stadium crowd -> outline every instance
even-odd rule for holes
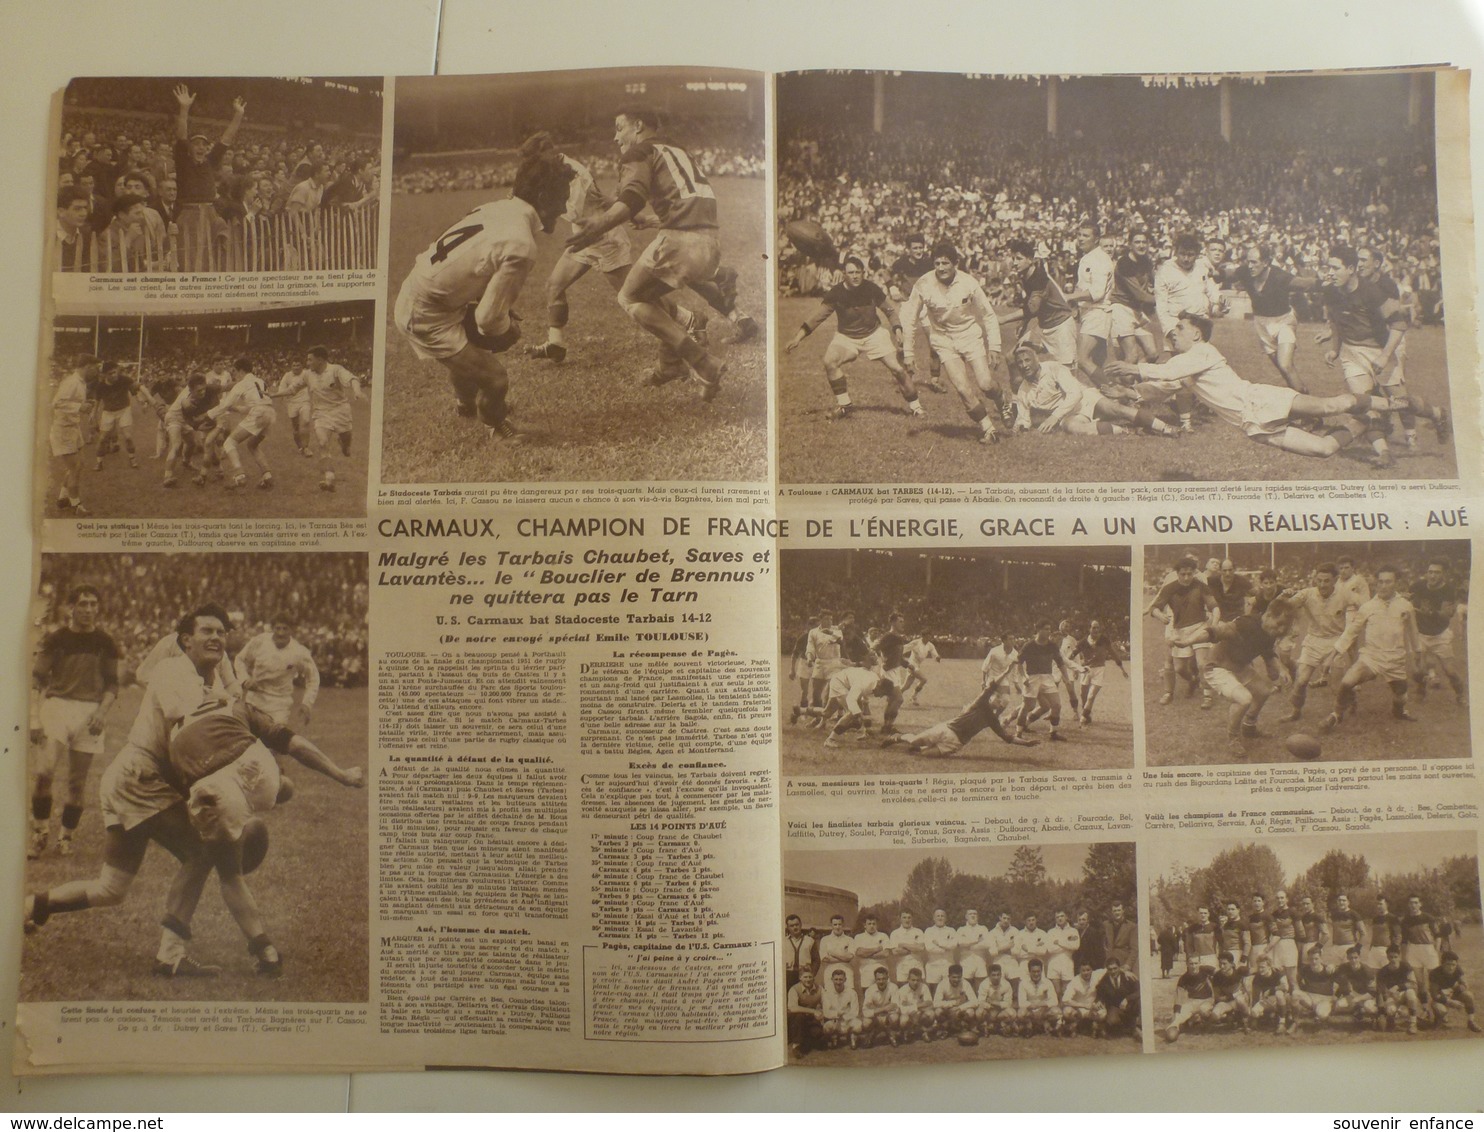
[[[378,116],[359,133],[304,130],[293,113],[280,114],[285,125],[260,125],[262,80],[243,80],[253,91],[240,124],[223,99],[190,119],[190,133],[203,135],[214,145],[227,138],[218,160],[209,163],[216,190],[205,219],[212,260],[198,265],[257,270],[293,270],[313,259],[316,239],[329,238],[327,229],[311,227],[308,242],[281,219],[295,212],[341,216],[375,207],[378,191],[380,99],[375,101]],[[58,164],[59,214],[75,201],[86,201],[84,232],[93,236],[97,246],[77,246],[76,238],[64,241],[61,270],[188,270],[179,224],[201,222],[182,199],[176,150],[177,106],[168,85],[156,80],[90,80],[87,88],[69,95],[94,101],[64,107]]]
[[[368,586],[365,557],[346,554],[91,554],[43,556],[39,594],[44,605],[37,618],[38,639],[66,623],[64,597],[73,587],[88,582],[103,595],[97,626],[113,638],[123,656],[121,675],[130,674],[187,610],[213,600],[230,612],[233,624],[227,647],[233,656],[251,638],[270,629],[274,620],[287,620],[294,628],[294,637],[310,650],[325,687],[356,687],[368,684]]]
[[[1441,318],[1435,170],[1430,146],[1417,139],[1328,140],[1317,127],[1290,147],[1255,141],[1173,140],[1127,125],[1095,141],[1078,136],[1063,140],[1029,136],[1025,122],[930,133],[913,126],[877,134],[816,124],[783,131],[779,149],[778,223],[807,218],[820,222],[839,249],[865,259],[870,276],[884,286],[911,233],[954,243],[994,304],[1011,304],[1018,295],[1009,249],[1011,239],[1030,239],[1058,281],[1070,283],[1077,271],[1077,226],[1088,219],[1123,238],[1134,229],[1147,230],[1156,264],[1173,256],[1175,236],[1188,231],[1224,241],[1223,253],[1232,257],[1248,241],[1272,244],[1275,265],[1292,272],[1318,264],[1331,244],[1370,245],[1382,255],[1387,273],[1414,297],[1420,321]],[[782,255],[780,281],[784,294],[818,294],[839,280],[790,249]]]

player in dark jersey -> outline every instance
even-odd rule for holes
[[[1243,289],[1249,296],[1254,324],[1263,351],[1288,386],[1302,393],[1309,391],[1298,377],[1294,365],[1296,345],[1297,316],[1292,305],[1291,292],[1295,290],[1312,290],[1319,285],[1317,274],[1294,275],[1274,265],[1272,245],[1260,243],[1247,247],[1242,263],[1228,261],[1219,268],[1227,279]]]
[[[118,363],[110,361],[103,364],[95,390],[95,398],[98,408],[97,445],[93,471],[102,471],[104,455],[122,445],[128,457],[130,466],[137,467],[138,463],[133,437],[132,401],[139,388],[137,382],[126,373]]]
[[[1237,966],[1243,965],[1250,950],[1250,939],[1244,919],[1236,901],[1228,901],[1221,910],[1217,924],[1217,946],[1221,954],[1231,954]]]
[[[1213,968],[1208,966],[1188,970],[1177,979],[1174,995],[1174,1003],[1172,1017],[1164,1032],[1165,1039],[1172,1043],[1178,1040],[1180,1032],[1187,1026],[1198,1025],[1212,1017],[1215,1005],[1215,994],[1212,982]]]
[[[1417,670],[1412,677],[1419,701],[1426,698],[1430,666],[1434,664],[1441,669],[1460,704],[1467,703],[1467,688],[1458,670],[1453,648],[1452,622],[1458,608],[1459,592],[1449,577],[1449,565],[1445,559],[1435,558],[1428,561],[1422,580],[1412,587],[1409,598],[1415,611],[1420,655]]]
[[[1022,746],[1035,746],[1039,741],[1012,734],[1000,721],[995,702],[998,684],[984,689],[960,714],[914,735],[892,734],[883,739],[882,747],[905,743],[908,753],[932,757],[948,757],[956,754],[975,736],[988,727],[1006,743]]]
[[[30,726],[31,743],[41,749],[31,793],[32,828],[27,858],[39,858],[48,844],[53,803],[53,783],[64,754],[67,761],[67,787],[57,848],[60,855],[70,855],[74,836],[83,815],[86,781],[94,756],[102,752],[104,723],[119,690],[118,647],[110,636],[96,626],[102,597],[92,585],[79,585],[66,595],[67,623],[45,636],[33,666],[34,689]]]
[[[1311,896],[1306,895],[1300,900],[1299,919],[1300,975],[1302,975],[1302,966],[1308,963],[1312,954],[1319,954],[1322,958],[1331,938],[1330,924],[1323,914],[1316,909],[1315,902]]]
[[[1364,281],[1374,284],[1391,300],[1396,301],[1407,316],[1407,326],[1411,326],[1413,311],[1411,305],[1403,301],[1401,291],[1395,279],[1385,271],[1380,255],[1372,248],[1362,245],[1356,248],[1356,271]],[[1383,377],[1387,391],[1395,391],[1399,396],[1405,394],[1405,374],[1404,367],[1407,344],[1405,335],[1394,353],[1394,363],[1389,374]],[[1417,440],[1416,427],[1417,409],[1415,405],[1404,402],[1404,406],[1398,413],[1408,448],[1415,448]],[[1446,416],[1446,408],[1442,412]]]
[[[1271,918],[1267,912],[1265,898],[1260,894],[1253,894],[1251,898],[1251,909],[1246,920],[1248,943],[1248,966],[1254,966],[1258,958],[1270,949],[1272,938],[1272,927]]]
[[[1338,967],[1348,960],[1351,950],[1355,949],[1359,954],[1363,954],[1366,936],[1366,925],[1363,917],[1351,907],[1348,895],[1342,892],[1336,896],[1336,902],[1329,919],[1329,937],[1324,952],[1326,962]]]
[[[1112,298],[1112,333],[1117,342],[1121,357],[1125,362],[1155,361],[1159,352],[1157,340],[1153,283],[1155,265],[1149,253],[1149,237],[1144,229],[1136,229],[1129,235],[1129,247],[1115,262]]]
[[[1054,674],[1059,671],[1064,685],[1070,688],[1074,682],[1057,643],[1051,639],[1053,625],[1048,619],[1038,623],[1035,636],[1020,649],[1020,658],[1025,674],[1025,695],[1017,722],[1017,735],[1023,736],[1028,725],[1045,716],[1049,716],[1049,741],[1067,741],[1058,731],[1061,709],[1061,700]]]
[[[927,239],[919,233],[907,236],[907,252],[896,260],[890,267],[891,284],[895,301],[902,302],[910,295],[918,279],[933,270],[933,257],[929,254]],[[938,379],[941,372],[941,361],[936,351],[928,343],[929,371],[929,380],[924,383],[933,392],[948,392]],[[922,333],[926,338],[926,332],[914,326],[910,331],[915,334]]]
[[[1476,1016],[1476,1005],[1459,964],[1459,958],[1455,952],[1449,950],[1442,952],[1440,966],[1428,974],[1429,992],[1429,1011],[1434,1028],[1442,1029],[1446,1026],[1448,1013],[1451,1008],[1459,1005],[1464,1011],[1468,1030],[1475,1033],[1482,1032]]]
[[[721,264],[715,191],[687,151],[660,138],[658,113],[647,107],[624,107],[615,116],[615,139],[623,166],[616,202],[592,221],[576,223],[566,246],[578,252],[649,205],[660,221],[660,231],[636,260],[618,295],[619,303],[636,323],[659,340],[659,365],[647,375],[646,383],[657,387],[694,372],[708,402],[716,396],[727,367],[723,360],[708,353],[667,310],[664,301],[672,292],[688,285],[710,301],[706,288],[715,284]]]
[[[1000,321],[1006,324],[1021,323],[1020,339],[1024,340],[1037,331],[1048,356],[1070,369],[1077,365],[1077,328],[1073,310],[1062,289],[1050,274],[1044,262],[1035,259],[1035,249],[1028,240],[1017,239],[1010,242],[1011,261],[1019,281],[1022,299],[1020,312],[1001,316]]]
[[[1173,702],[1178,677],[1186,682],[1188,695],[1194,695],[1198,684],[1203,690],[1203,707],[1211,694],[1203,682],[1200,671],[1211,644],[1205,630],[1218,612],[1217,602],[1206,583],[1197,577],[1199,564],[1193,556],[1186,555],[1175,563],[1175,577],[1164,584],[1144,610],[1146,616],[1152,616],[1166,624],[1165,639],[1170,654],[1163,672],[1165,691],[1159,702],[1165,706]]]
[[[1104,630],[1101,622],[1095,620],[1090,623],[1087,634],[1079,639],[1072,652],[1072,658],[1081,668],[1078,687],[1081,722],[1086,725],[1092,723],[1093,706],[1103,687],[1105,670],[1108,663],[1113,663],[1127,680],[1128,672],[1123,663],[1125,659],[1119,646]]]
[[[1337,968],[1337,991],[1333,1011],[1335,1015],[1350,1015],[1358,1025],[1370,1024],[1376,1020],[1378,1012],[1374,971],[1363,962],[1361,946],[1352,946],[1347,952],[1346,961]]]
[[[1203,905],[1197,909],[1196,921],[1187,925],[1184,935],[1187,970],[1216,967],[1219,959],[1219,953],[1217,940],[1218,924],[1212,919],[1209,907]]]
[[[811,705],[810,691],[812,682],[811,675],[812,666],[805,660],[812,631],[812,627],[800,633],[795,642],[790,659],[789,680],[798,680],[800,691],[800,701],[791,711],[790,723],[795,723],[801,714],[807,711]],[[821,614],[820,621],[822,626],[828,614]]]
[[[178,253],[179,269],[183,271],[209,270],[214,268],[212,238],[218,218],[213,207],[218,191],[218,180],[226,154],[240,128],[246,114],[246,101],[239,96],[233,100],[233,117],[215,144],[205,134],[190,132],[189,115],[196,96],[183,84],[178,84],[172,92],[177,104],[176,130],[173,151],[178,208],[175,218],[179,242]]]
[[[1298,1012],[1303,1011],[1312,1016],[1316,1028],[1323,1025],[1335,1013],[1335,1005],[1340,992],[1342,980],[1337,970],[1324,962],[1322,950],[1316,946],[1309,951],[1307,961],[1299,968],[1297,988],[1293,996],[1294,1026],[1296,1030]]]
[[[1254,1023],[1265,1017],[1273,1017],[1275,1021],[1275,1032],[1281,1034],[1286,1027],[1297,1026],[1291,1022],[1291,999],[1293,992],[1293,984],[1285,972],[1276,968],[1271,956],[1264,954],[1257,959],[1255,969],[1248,979],[1247,994],[1250,1006],[1250,1016]]]
[[[1400,948],[1394,945],[1387,949],[1387,963],[1376,972],[1375,981],[1380,1013],[1378,1025],[1393,1030],[1400,1019],[1406,1019],[1408,1032],[1415,1034],[1424,1009],[1421,1000],[1417,974],[1411,965],[1402,960]]]
[[[1238,1019],[1245,1031],[1249,1025],[1249,1008],[1246,996],[1245,981],[1250,972],[1246,967],[1239,964],[1237,954],[1225,950],[1220,956],[1218,968],[1210,977],[1213,994],[1212,1019],[1217,1022],[1230,1018]]]
[[[892,375],[911,415],[916,418],[925,416],[913,379],[900,363],[897,354],[903,331],[896,312],[879,286],[866,279],[865,264],[859,257],[851,256],[844,261],[844,280],[825,293],[818,310],[803,322],[794,336],[785,346],[786,352],[792,352],[816,329],[833,315],[837,320],[837,332],[825,351],[823,363],[829,387],[835,398],[834,419],[845,419],[852,407],[844,367],[862,355],[881,362]]]

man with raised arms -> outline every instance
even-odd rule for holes
[[[997,384],[993,372],[1001,356],[1000,322],[977,280],[959,269],[960,255],[951,244],[943,243],[933,250],[934,271],[918,279],[900,312],[903,335],[903,364],[909,372],[914,368],[916,328],[920,320],[926,324],[931,347],[935,350],[970,419],[980,427],[980,443],[994,443],[1000,438],[995,421],[1003,408],[1004,392]],[[985,408],[986,397],[994,404],[994,411]]]
[[[926,416],[910,373],[897,360],[897,342],[902,337],[903,329],[884,292],[866,277],[864,262],[856,256],[845,259],[843,280],[826,292],[817,311],[803,322],[784,350],[790,353],[833,314],[837,320],[837,329],[823,356],[826,379],[836,403],[831,417],[838,420],[847,417],[853,408],[844,367],[864,354],[870,360],[880,361],[891,374],[912,418]]]

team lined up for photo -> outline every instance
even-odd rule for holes
[[[889,370],[912,417],[926,417],[916,375],[918,358],[931,358],[926,388],[942,392],[938,373],[946,375],[984,443],[996,443],[1008,431],[1109,436],[1135,431],[1173,439],[1196,432],[1202,410],[1256,442],[1306,456],[1327,457],[1362,439],[1370,443],[1378,467],[1393,463],[1389,442],[1399,421],[1407,447],[1417,446],[1417,418],[1430,420],[1442,445],[1452,437],[1448,407],[1429,403],[1405,385],[1404,357],[1410,313],[1373,248],[1338,245],[1306,275],[1294,275],[1274,265],[1271,245],[1251,243],[1240,261],[1226,259],[1225,242],[1206,250],[1192,232],[1175,239],[1172,257],[1155,266],[1146,232],[1135,228],[1121,240],[1090,222],[1079,227],[1076,283],[1059,282],[1041,250],[1024,238],[1007,245],[1021,299],[1020,310],[999,315],[979,282],[962,269],[960,250],[945,240],[931,249],[920,233],[907,237],[907,253],[872,280],[861,255],[844,258],[842,277],[784,348],[793,351],[833,314],[838,328],[822,360],[839,421],[853,411],[845,367],[863,354]],[[1221,287],[1237,286],[1248,295],[1260,348],[1284,383],[1271,384],[1238,374],[1211,341],[1214,319],[1228,313]],[[1301,288],[1320,291],[1329,326],[1315,340],[1330,346],[1323,359],[1343,372],[1345,393],[1312,395],[1293,367],[1298,324],[1290,293]],[[827,237],[795,222],[788,230],[797,244],[827,262],[837,255]],[[1007,367],[1001,327],[1019,327]]]
[[[965,910],[963,926],[950,927],[945,909],[935,909],[930,927],[916,928],[911,911],[900,912],[899,925],[889,934],[879,930],[877,916],[865,914],[859,934],[847,934],[841,914],[832,916],[828,934],[807,933],[798,914],[786,916],[784,944],[790,1053],[797,1058],[817,1048],[876,1046],[883,1038],[892,1045],[954,1037],[967,1046],[982,1037],[1074,1036],[1084,1032],[1094,1037],[1140,1036],[1139,988],[1136,969],[1138,929],[1116,902],[1107,920],[1094,924],[1088,911],[1079,912],[1075,925],[1064,911],[1056,911],[1054,924],[1042,930],[1035,915],[1027,915],[1019,928],[1005,911],[992,928],[980,923],[977,909]]]
[[[1369,921],[1352,907],[1348,894],[1339,893],[1328,916],[1317,911],[1312,896],[1303,896],[1295,908],[1281,889],[1275,894],[1271,910],[1262,894],[1253,894],[1245,917],[1234,900],[1197,908],[1197,920],[1161,944],[1163,973],[1169,977],[1177,944],[1185,951],[1185,972],[1177,981],[1172,1017],[1163,1030],[1166,1041],[1176,1042],[1182,1030],[1231,1026],[1246,1032],[1271,1024],[1275,1033],[1298,1035],[1301,1019],[1314,1031],[1348,1022],[1353,1027],[1418,1033],[1420,1027],[1441,1030],[1460,1012],[1469,1031],[1481,1033],[1474,999],[1456,953],[1447,946],[1453,924],[1424,911],[1421,895],[1409,895],[1406,915],[1393,915],[1384,896],[1376,898],[1376,911]]]

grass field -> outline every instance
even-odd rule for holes
[[[799,700],[798,682],[780,678],[780,706],[784,723],[781,744],[783,771],[786,777],[905,774],[952,769],[967,771],[1063,771],[1133,767],[1133,737],[1130,684],[1111,666],[1105,674],[1105,685],[1095,705],[1093,725],[1079,729],[1064,706],[1061,729],[1068,742],[1025,747],[1007,745],[990,731],[982,732],[950,759],[911,755],[900,746],[882,749],[874,732],[864,743],[845,740],[842,748],[826,749],[822,730],[786,725],[790,713]],[[948,660],[930,665],[924,672],[929,682],[919,705],[904,704],[896,722],[898,730],[910,734],[958,715],[981,691],[980,663],[972,660]],[[1044,739],[1047,729],[1043,721],[1032,725],[1032,734]],[[873,717],[879,726],[883,700],[873,700]],[[780,673],[786,677],[789,661],[785,656]]]
[[[319,459],[306,459],[294,448],[291,428],[281,404],[277,420],[261,448],[276,479],[270,491],[256,488],[257,477],[248,460],[249,482],[243,489],[227,490],[224,481],[208,474],[206,486],[195,486],[188,473],[180,476],[177,487],[163,489],[164,461],[155,459],[157,420],[154,414],[135,408],[133,434],[140,467],[130,469],[127,456],[120,450],[105,457],[103,472],[92,471],[96,448],[92,443],[85,450],[80,492],[85,506],[96,517],[121,518],[255,519],[357,517],[365,515],[370,425],[370,398],[352,402],[354,432],[350,459],[341,456],[337,446],[333,465],[338,487],[332,494],[318,488],[324,467]],[[47,515],[68,515],[55,509],[58,465],[54,459],[50,464],[51,479],[45,499]]]
[[[1467,1031],[1460,1010],[1450,1010],[1447,1028],[1441,1031],[1424,1029],[1414,1036],[1401,1031],[1385,1032],[1356,1028],[1348,1021],[1327,1024],[1316,1030],[1311,1019],[1307,1022],[1301,1021],[1298,1036],[1278,1036],[1266,1028],[1261,1032],[1244,1033],[1234,1025],[1183,1031],[1176,1043],[1166,1042],[1161,1032],[1153,1044],[1157,1052],[1191,1052],[1264,1048],[1292,1048],[1303,1045],[1354,1045],[1381,1042],[1417,1042],[1480,1037]],[[1484,930],[1478,925],[1462,925],[1452,942],[1459,956],[1461,968],[1473,985],[1484,975]],[[1176,980],[1183,967],[1177,962],[1174,976],[1167,978],[1152,977],[1146,981],[1147,993],[1152,996],[1155,1028],[1162,1031],[1172,1016]],[[1157,957],[1148,967],[1158,970]]]
[[[168,887],[177,869],[173,856],[153,845],[126,901],[115,907],[57,916],[23,941],[19,1001],[366,1001],[369,993],[368,885],[368,811],[366,791],[344,788],[289,759],[283,762],[298,791],[289,803],[269,815],[270,851],[249,882],[284,960],[284,978],[277,981],[256,977],[241,934],[222,904],[215,880],[209,881],[193,923],[192,956],[225,968],[220,978],[169,980],[150,974]],[[97,874],[104,835],[97,807],[98,776],[123,743],[142,695],[138,686],[126,689],[109,716],[104,756],[94,760],[87,791],[88,804],[73,857],[60,858],[52,848],[39,860],[26,862],[26,891]],[[309,736],[341,765],[365,765],[368,736],[368,692],[364,688],[322,690]]]
[[[1299,763],[1281,744],[1288,735],[1300,732],[1320,738],[1324,747],[1318,761],[1340,762],[1468,757],[1470,750],[1469,709],[1456,703],[1450,689],[1430,691],[1425,702],[1418,703],[1412,690],[1408,709],[1418,722],[1399,722],[1392,719],[1390,692],[1382,682],[1374,680],[1358,688],[1359,716],[1349,716],[1328,738],[1318,734],[1319,724],[1333,705],[1336,675],[1328,688],[1310,688],[1302,721],[1290,725],[1277,722],[1292,706],[1282,688],[1267,703],[1260,720],[1261,739],[1245,741],[1246,763]],[[1144,706],[1146,762],[1150,766],[1228,764],[1236,761],[1227,748],[1227,702],[1219,699],[1210,710],[1200,710],[1200,697],[1186,698],[1184,681],[1180,681],[1173,704],[1159,705],[1164,689],[1161,674],[1165,663],[1164,624],[1146,617],[1144,625]],[[1461,674],[1467,683],[1467,662],[1460,660]]]
[[[861,360],[848,369],[855,413],[843,422],[829,419],[834,402],[823,375],[822,356],[835,328],[832,321],[778,361],[779,477],[782,483],[982,483],[1133,482],[1167,480],[1226,481],[1332,480],[1362,478],[1451,478],[1457,475],[1453,446],[1440,447],[1430,425],[1421,425],[1416,452],[1394,442],[1395,468],[1380,474],[1369,465],[1370,447],[1360,443],[1328,460],[1306,458],[1256,444],[1221,422],[1207,417],[1195,437],[1176,441],[1141,435],[1097,437],[1022,435],[993,447],[977,444],[978,428],[968,419],[956,394],[921,391],[928,419],[913,422],[883,365]],[[1442,327],[1430,326],[1413,329],[1407,336],[1408,387],[1435,403],[1449,404]],[[1252,381],[1275,382],[1278,377],[1262,354],[1250,322],[1218,322],[1213,339],[1239,374]],[[1321,348],[1311,343],[1315,326],[1301,326],[1297,370],[1316,395],[1343,392],[1339,371],[1324,367]],[[818,308],[817,298],[779,298],[776,320],[783,329],[795,327]]]
[[[852,1052],[847,1046],[834,1050],[819,1049],[789,1060],[791,1064],[812,1067],[847,1067],[867,1069],[907,1066],[946,1065],[998,1060],[1038,1059],[1051,1057],[1138,1053],[1142,1047],[1132,1035],[1100,1040],[1080,1033],[1073,1037],[1036,1036],[1025,1038],[996,1035],[981,1039],[977,1045],[965,1047],[952,1038],[927,1043],[918,1041],[894,1048],[885,1042],[869,1049],[863,1047]]]
[[[759,481],[767,476],[767,385],[765,340],[734,347],[726,321],[714,317],[710,349],[730,364],[721,392],[709,406],[701,401],[699,385],[680,381],[659,389],[639,385],[656,358],[656,342],[623,312],[608,281],[592,271],[569,291],[568,359],[561,366],[524,357],[523,346],[546,340],[545,282],[563,249],[567,226],[560,223],[555,234],[538,238],[539,254],[516,307],[525,319],[522,343],[501,357],[509,373],[512,421],[528,435],[520,447],[491,443],[479,421],[458,418],[443,367],[417,358],[388,319],[382,463],[383,482]],[[714,182],[719,205],[723,262],[739,270],[739,305],[762,325],[766,319],[763,180],[720,178]],[[456,218],[492,198],[489,190],[398,196],[393,199],[389,270],[390,296],[394,299],[414,258]],[[709,313],[709,308],[686,291],[681,304]],[[633,232],[636,254],[652,237],[652,231]]]

